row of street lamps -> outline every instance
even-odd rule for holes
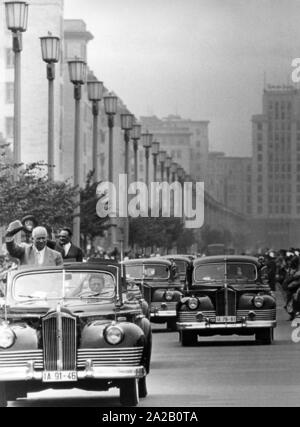
[[[104,95],[104,84],[95,78],[87,81],[87,65],[85,61],[79,58],[68,61],[70,81],[74,86],[75,115],[74,150],[74,187],[80,187],[80,138],[82,86],[87,82],[88,99],[92,102],[93,124],[93,159],[94,179],[96,183],[99,175],[98,164],[98,133],[99,103],[104,99],[104,109],[108,118],[109,140],[109,155],[108,178],[109,182],[113,182],[113,171],[114,167],[113,160],[113,133],[118,106],[118,98],[112,94]],[[145,182],[149,186],[149,167],[150,153],[152,153],[153,159],[154,174],[153,179],[157,182],[158,174],[158,160],[160,164],[160,179],[164,182],[166,170],[166,181],[183,180],[185,171],[176,163],[172,163],[172,158],[168,156],[166,151],[160,151],[160,143],[156,141],[150,132],[142,133],[142,126],[137,123],[133,114],[127,112],[121,115],[121,127],[124,132],[125,150],[125,174],[129,175],[129,148],[130,140],[133,140],[134,158],[134,176],[136,183],[138,179],[138,151],[140,139],[145,150],[146,169],[145,174]],[[23,48],[22,41],[22,33],[27,30],[28,22],[28,3],[21,1],[9,1],[5,3],[7,27],[12,31],[13,42],[15,76],[14,89],[14,163],[21,164],[21,52]],[[61,54],[61,42],[59,37],[55,37],[49,32],[47,36],[40,38],[41,42],[42,58],[47,65],[48,93],[48,172],[49,180],[54,181],[54,94],[55,64],[59,62]],[[77,194],[73,225],[74,243],[79,246],[80,240],[80,193]]]

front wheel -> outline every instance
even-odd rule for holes
[[[8,405],[6,393],[6,390],[5,383],[0,383],[0,407],[7,407]]]
[[[258,344],[265,345],[270,345],[273,343],[274,339],[274,332],[273,328],[269,328],[267,329],[263,329],[256,332],[256,341]]]
[[[128,379],[123,381],[120,387],[120,401],[122,406],[131,407],[135,407],[137,406],[139,402],[139,398],[138,381],[135,379]]]

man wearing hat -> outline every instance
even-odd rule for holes
[[[18,245],[14,240],[14,236],[21,231],[24,230],[24,225],[19,221],[15,221],[9,225],[6,234],[6,246],[10,256],[19,259],[21,266],[59,266],[63,265],[63,260],[60,253],[47,247],[47,241],[48,235],[47,230],[43,227],[35,227],[32,231],[32,244],[26,244]]]

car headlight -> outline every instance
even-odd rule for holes
[[[14,345],[16,338],[16,336],[13,330],[7,326],[1,326],[0,329],[0,348],[4,349],[8,349]]]
[[[264,303],[264,298],[260,296],[256,296],[254,299],[254,303],[255,307],[259,309],[263,307]]]
[[[104,335],[107,342],[112,345],[117,345],[121,343],[124,337],[124,333],[122,329],[118,326],[110,326],[105,330],[105,334]]]
[[[196,298],[190,298],[188,302],[188,306],[190,310],[196,310],[199,306],[199,300]]]
[[[165,294],[165,298],[167,302],[172,302],[174,297],[174,293],[169,291],[168,290]]]

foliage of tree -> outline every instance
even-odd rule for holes
[[[177,218],[144,218],[130,219],[130,242],[131,246],[137,245],[141,248],[158,247],[164,248],[169,250],[175,247],[182,249],[184,251],[194,243],[194,235],[192,230],[188,230],[184,228],[184,224],[181,219]]]

